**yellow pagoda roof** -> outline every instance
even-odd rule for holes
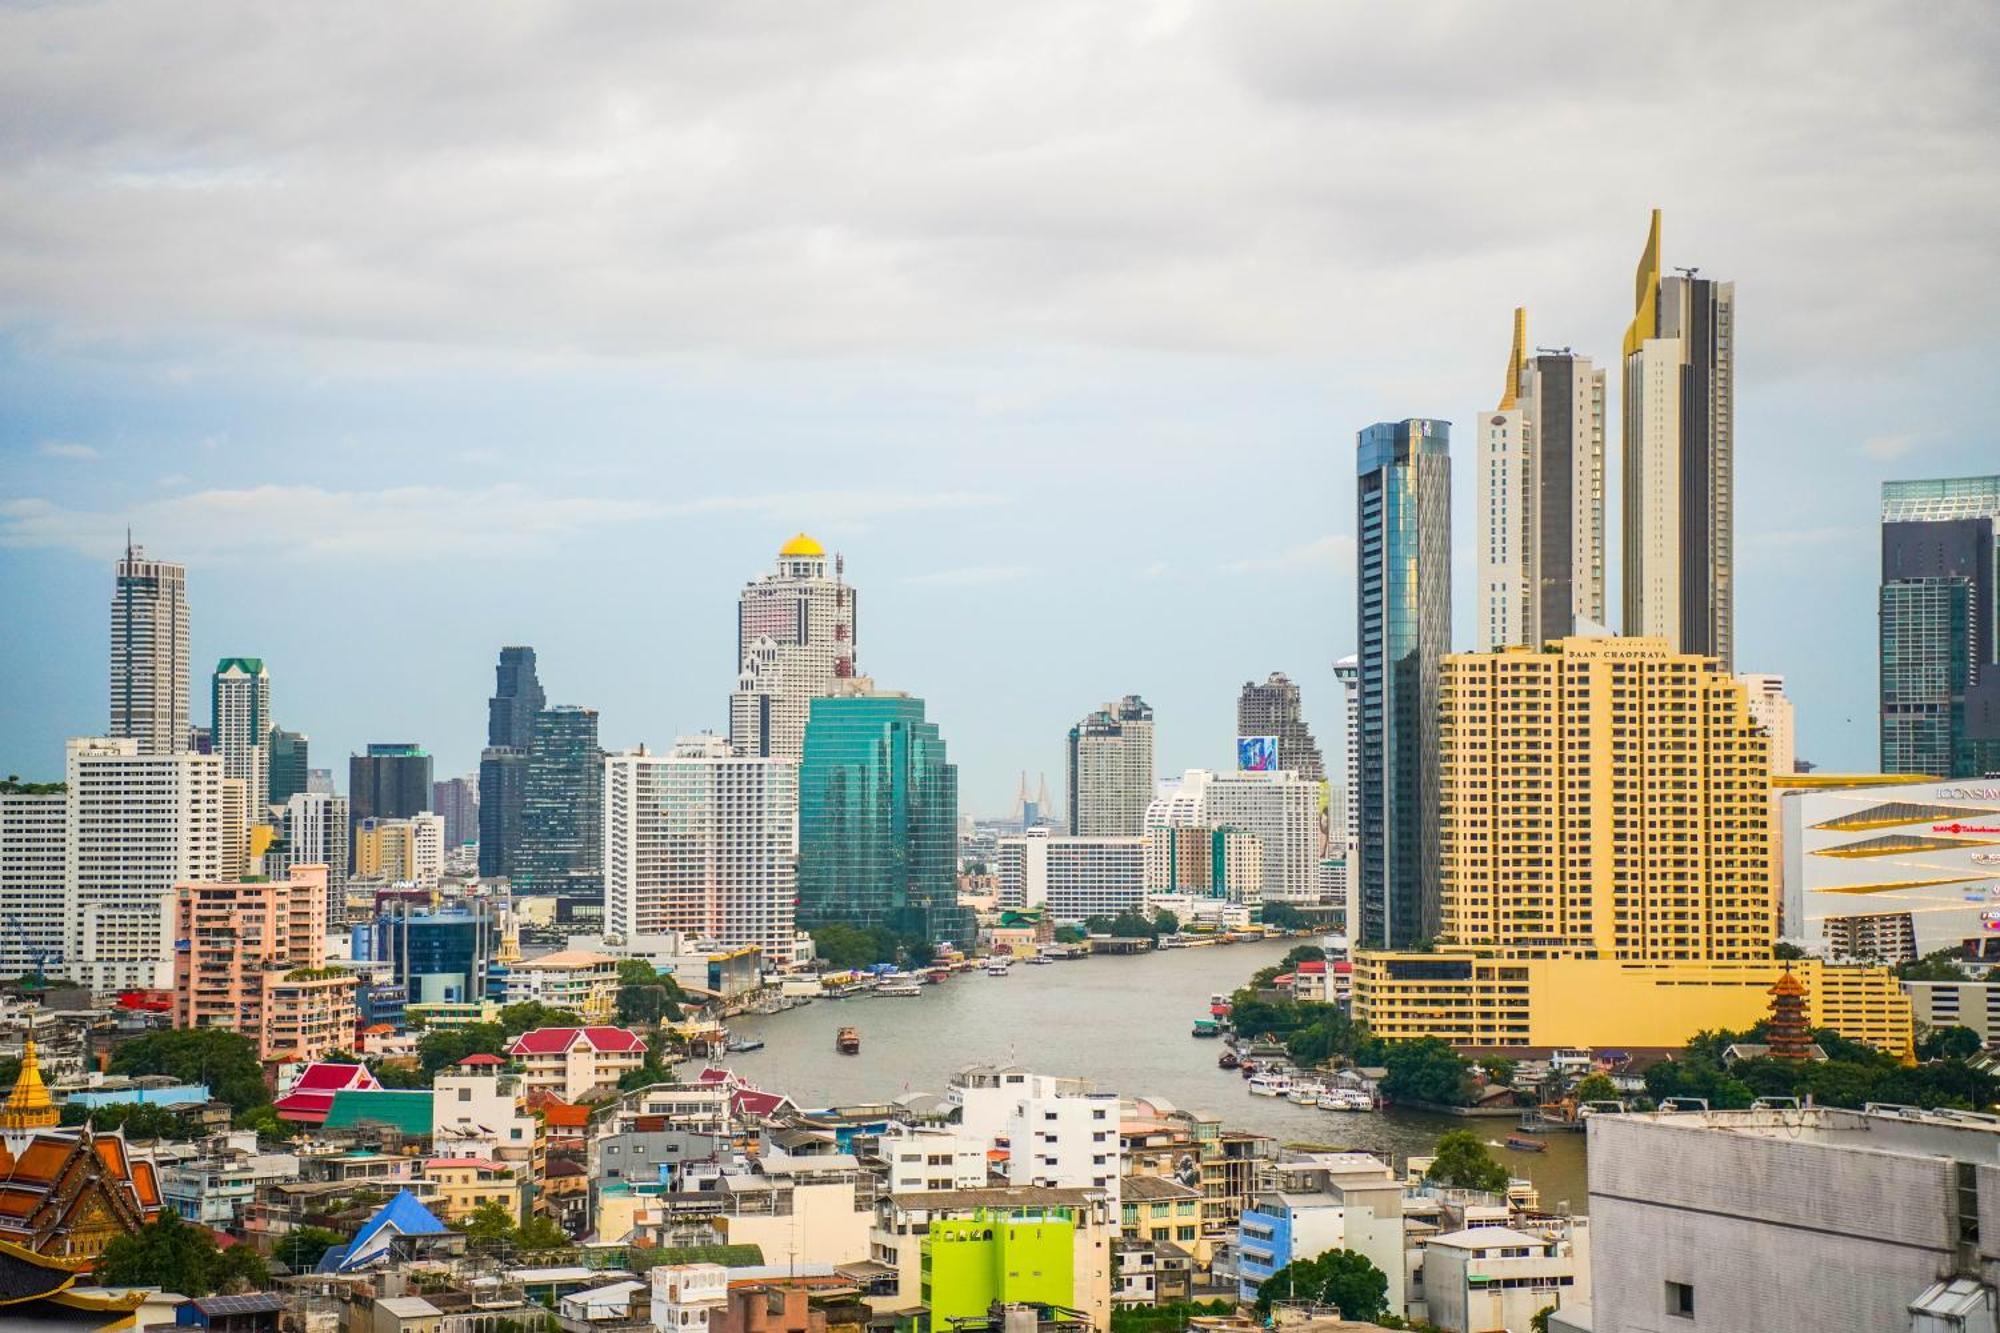
[[[14,1086],[0,1110],[0,1128],[25,1129],[55,1126],[61,1117],[39,1071],[38,1054],[35,1042],[30,1038],[25,1043],[20,1070]]]
[[[817,541],[801,531],[782,546],[779,552],[780,557],[805,557],[809,558],[824,557],[826,553],[825,548]]]

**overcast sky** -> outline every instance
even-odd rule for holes
[[[309,732],[321,767],[372,739],[425,742],[443,776],[475,767],[498,645],[535,644],[551,701],[595,705],[612,748],[726,724],[736,589],[801,527],[842,551],[861,598],[859,664],[882,684],[926,697],[960,767],[963,808],[1003,813],[1023,768],[1060,788],[1063,732],[1102,699],[1138,691],[1158,710],[1161,771],[1230,764],[1237,688],[1276,669],[1293,675],[1332,759],[1340,710],[1328,663],[1353,649],[1353,433],[1374,420],[1426,414],[1467,424],[1498,397],[1514,305],[1528,306],[1532,341],[1615,358],[1650,208],[1663,207],[1665,260],[1738,283],[1738,667],[1789,676],[1804,756],[1839,769],[1873,765],[1878,482],[1997,470],[2000,12],[1991,3],[1626,5],[1036,4],[42,4],[0,10],[0,771],[58,775],[63,738],[104,728],[110,568],[127,523],[151,552],[189,565],[198,704],[217,656],[262,655],[281,724]],[[1459,645],[1470,648],[1471,437],[1456,444]]]

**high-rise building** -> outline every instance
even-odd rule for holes
[[[16,977],[44,968],[53,976],[64,959],[67,930],[65,878],[69,799],[66,789],[49,791],[0,790],[0,919],[6,926],[0,933],[0,977]]]
[[[368,819],[357,822],[354,832],[355,877],[413,885],[420,888],[436,888],[441,876],[444,846],[442,817],[432,813],[422,813],[407,819]]]
[[[349,970],[320,974],[325,965],[327,866],[299,864],[282,877],[246,882],[182,882],[175,890],[173,1022],[176,1028],[213,1027],[236,1031],[256,1044],[260,1060],[276,1062],[309,1062],[353,1043],[356,975]]]
[[[477,842],[479,834],[478,809],[479,780],[477,775],[451,778],[433,783],[431,810],[442,818],[444,843],[449,848],[456,848]]]
[[[538,893],[556,893],[585,898],[601,895],[603,884],[603,753],[599,744],[597,710],[560,704],[536,714],[522,805],[520,838],[510,875],[515,884]]]
[[[143,549],[129,543],[124,556],[118,563],[111,612],[110,737],[137,740],[142,754],[170,754],[187,750],[190,731],[190,628],[185,566],[147,558]]]
[[[1794,706],[1785,693],[1785,676],[1763,673],[1740,673],[1736,679],[1746,688],[1747,700],[1753,720],[1764,729],[1769,739],[1769,771],[1774,776],[1791,774],[1795,771],[1796,751]]]
[[[740,672],[730,703],[729,741],[740,754],[797,761],[801,758],[811,700],[833,693],[838,683],[855,675],[857,591],[844,583],[839,557],[834,557],[831,579],[828,554],[820,543],[801,532],[780,548],[775,570],[746,583],[739,600],[737,664]]]
[[[171,916],[174,885],[187,880],[216,880],[225,857],[223,778],[220,759],[211,755],[142,753],[135,738],[86,738],[69,742],[65,770],[69,800],[65,852],[65,974],[91,989],[167,986],[172,974]]]
[[[351,819],[355,822],[370,818],[385,819],[408,818],[429,809],[432,783],[432,757],[416,743],[370,743],[363,755],[350,755],[349,799]]]
[[[1281,672],[1273,672],[1263,684],[1244,682],[1237,706],[1237,736],[1270,736],[1276,738],[1278,767],[1317,781],[1325,779],[1325,766],[1320,750],[1303,715],[1300,688]]]
[[[1129,695],[1089,714],[1069,730],[1066,751],[1068,819],[1068,834],[1078,837],[1137,837],[1143,832],[1146,808],[1154,797],[1154,725],[1152,709],[1138,695]]]
[[[283,808],[292,796],[308,790],[311,770],[309,766],[309,737],[303,733],[289,731],[273,726],[268,733],[269,762],[270,774],[268,797],[270,805]]]
[[[2000,476],[1884,483],[1882,502],[1882,570],[1879,602],[1880,766],[1885,773],[1967,777],[2000,773],[2000,609]]]
[[[283,816],[283,854],[281,868],[290,866],[320,864],[327,867],[327,920],[330,925],[347,925],[346,894],[350,857],[350,827],[347,798],[326,793],[300,792],[287,799]]]
[[[889,929],[932,941],[967,938],[970,919],[956,904],[957,776],[936,723],[926,720],[923,700],[901,693],[863,692],[857,683],[853,692],[812,699],[800,772],[798,914],[801,924],[842,923]]]
[[[1318,903],[1318,803],[1320,784],[1286,770],[1264,772],[1189,770],[1174,784],[1165,787],[1148,808],[1144,824],[1150,838],[1170,829],[1232,829],[1254,836],[1260,847],[1257,859],[1262,881],[1258,895],[1239,900],[1311,905]]]
[[[1356,810],[1358,848],[1353,882],[1361,919],[1348,922],[1350,933],[1361,945],[1399,947],[1437,933],[1437,731],[1439,670],[1451,640],[1450,475],[1449,424],[1441,420],[1410,419],[1373,425],[1359,432],[1357,457],[1358,551],[1358,757],[1351,801]]]
[[[999,906],[1043,910],[1057,923],[1081,923],[1094,916],[1114,917],[1122,911],[1140,909],[1144,898],[1144,838],[1051,836],[1047,828],[1036,828],[1021,835],[1000,837],[994,854]]]
[[[269,822],[270,760],[270,678],[262,659],[238,657],[221,659],[212,677],[212,732],[215,753],[222,758],[225,777],[244,783],[244,826]]]
[[[798,870],[797,765],[787,760],[739,755],[719,736],[698,736],[679,740],[669,754],[638,751],[609,755],[605,761],[605,878],[607,932],[629,939],[671,932],[728,946],[757,945],[770,965],[788,966],[794,954]]]
[[[1516,643],[1537,644],[1604,624],[1605,375],[1586,358],[1565,350],[1527,352],[1525,310],[1517,309],[1507,373],[1499,406],[1479,417],[1476,478],[1477,642],[1481,651]]]
[[[494,696],[489,700],[488,745],[482,753],[479,774],[479,874],[486,878],[511,876],[520,843],[521,813],[526,794],[529,749],[533,741],[534,721],[547,702],[537,674],[535,649],[527,646],[507,646],[500,651]]]
[[[328,795],[337,794],[334,779],[334,771],[330,768],[307,768],[306,792]]]
[[[1221,898],[1250,907],[1261,904],[1264,882],[1262,841],[1245,829],[1199,825],[1167,825],[1149,828],[1143,839],[1143,872],[1146,895],[1180,895]]]
[[[1697,277],[1693,268],[1662,277],[1659,210],[1655,210],[1636,276],[1635,313],[1624,338],[1623,451],[1623,613],[1625,634],[1663,638],[1677,650],[1715,658],[1726,672],[1733,664],[1733,553],[1734,283]]]
[[[1547,651],[1518,646],[1494,653],[1452,655],[1444,663],[1441,706],[1442,912],[1445,939],[1512,957],[1595,958],[1653,962],[1769,959],[1776,936],[1768,735],[1753,715],[1744,688],[1711,658],[1679,653],[1659,639],[1569,638]]]

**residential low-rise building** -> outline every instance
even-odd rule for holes
[[[508,1047],[508,1055],[522,1065],[524,1090],[546,1089],[571,1102],[583,1100],[598,1088],[616,1088],[622,1076],[643,1066],[648,1047],[636,1033],[619,1027],[593,1026],[577,1028],[539,1028],[523,1034]]]
[[[1154,1175],[1128,1175],[1122,1179],[1120,1201],[1121,1219],[1120,1233],[1125,1239],[1174,1242],[1189,1251],[1201,1242],[1200,1219],[1202,1194],[1200,1190],[1169,1177]]]
[[[1388,1277],[1387,1308],[1394,1312],[1403,1309],[1406,1271],[1402,1181],[1379,1159],[1359,1152],[1309,1152],[1288,1149],[1271,1164],[1275,1188],[1257,1188],[1239,1222],[1235,1247],[1240,1300],[1255,1300],[1264,1280],[1294,1261],[1313,1258],[1333,1249],[1349,1249],[1363,1254]]]
[[[1141,1307],[1171,1305],[1189,1301],[1192,1278],[1191,1256],[1185,1249],[1169,1241],[1122,1238],[1114,1242],[1114,1304],[1123,1307]]]
[[[1543,1309],[1588,1306],[1590,1288],[1588,1226],[1581,1221],[1565,1221],[1552,1227],[1531,1229],[1502,1226],[1477,1226],[1431,1237],[1423,1249],[1423,1279],[1427,1321],[1448,1333],[1485,1333],[1490,1329],[1525,1329]]]
[[[463,1221],[488,1204],[497,1204],[507,1209],[516,1223],[522,1220],[528,1185],[522,1174],[502,1163],[486,1158],[432,1158],[424,1161],[419,1179],[429,1183],[432,1188],[429,1200],[431,1210],[448,1223]]]
[[[882,1162],[886,1188],[893,1194],[919,1191],[982,1188],[988,1184],[988,1143],[947,1128],[919,1127],[898,1124],[878,1136],[877,1151]]]
[[[511,963],[507,968],[505,983],[505,1003],[510,1004],[532,1002],[573,1013],[592,1023],[608,1022],[615,1013],[618,988],[618,960],[608,954],[577,950],[567,950],[533,959]]]

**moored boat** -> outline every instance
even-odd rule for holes
[[[877,987],[876,994],[883,997],[896,998],[913,998],[921,996],[921,984],[913,977],[897,977],[886,980]]]
[[[990,976],[1008,976],[1011,966],[1010,961],[1003,957],[996,957],[989,960],[985,966],[986,973]]]
[[[1275,1097],[1286,1096],[1290,1091],[1293,1083],[1287,1074],[1273,1072],[1257,1074],[1249,1080],[1249,1090],[1252,1095]]]
[[[1230,1070],[1238,1068],[1240,1061],[1234,1050],[1225,1049],[1218,1058],[1218,1067],[1223,1069]]]
[[[1222,1035],[1221,1025],[1214,1018],[1198,1018],[1193,1021],[1192,1036],[1199,1038],[1215,1038]]]

